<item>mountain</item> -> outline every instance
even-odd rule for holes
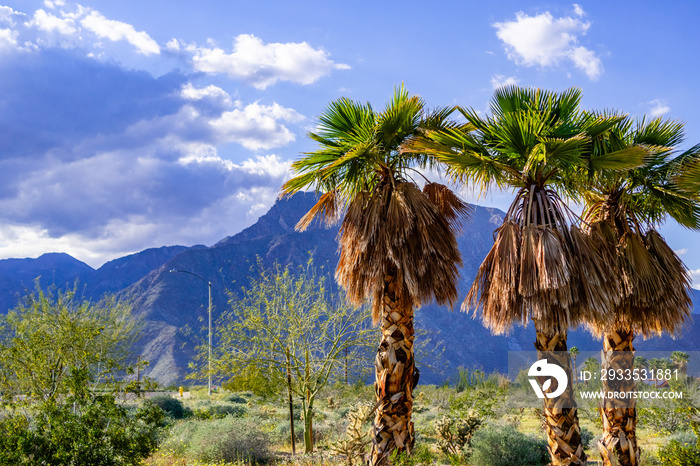
[[[34,282],[38,277],[42,287],[54,285],[60,288],[72,287],[77,283],[79,293],[87,299],[98,300],[106,293],[115,293],[124,289],[137,281],[175,256],[189,249],[203,248],[205,246],[196,246],[192,248],[181,246],[174,246],[149,249],[108,262],[97,270],[65,253],[47,253],[35,259],[10,259],[0,260],[0,312],[4,313],[16,306],[21,296],[35,287]]]
[[[299,193],[291,197],[280,200],[252,226],[209,247],[197,246],[189,248],[178,246],[150,249],[109,262],[96,270],[64,254],[49,254],[36,259],[15,259],[0,261],[0,309],[11,307],[24,287],[31,287],[34,276],[50,277],[57,284],[72,283],[77,277],[87,298],[98,299],[104,292],[115,293],[132,304],[136,315],[144,319],[144,328],[138,348],[145,359],[151,362],[145,374],[167,385],[179,382],[185,376],[196,345],[206,341],[205,325],[207,313],[208,281],[212,282],[213,317],[228,306],[229,294],[246,286],[258,259],[265,268],[277,264],[304,264],[312,253],[316,265],[334,271],[338,259],[337,226],[329,229],[317,224],[302,232],[295,231],[294,226],[316,201],[316,194]],[[417,360],[421,366],[421,383],[439,383],[456,372],[459,366],[507,372],[508,351],[533,351],[534,327],[515,327],[509,336],[492,336],[479,320],[459,311],[429,304],[416,312],[417,342],[441,342],[443,353],[439,359],[427,348],[418,352]],[[465,296],[483,259],[492,245],[494,230],[501,224],[504,213],[496,209],[476,206],[458,238],[463,260],[459,286],[461,299]],[[677,341],[667,337],[636,341],[638,350],[700,350],[700,327],[692,323]],[[583,330],[573,330],[569,337],[569,346],[578,346],[581,351],[600,351],[600,343]],[[169,272],[183,270],[199,275],[204,282],[189,274]],[[700,292],[694,290],[694,302],[700,306]]]

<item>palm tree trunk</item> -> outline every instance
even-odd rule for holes
[[[580,429],[576,403],[574,397],[573,384],[568,383],[565,391],[558,398],[544,398],[544,411],[548,448],[552,461],[551,466],[576,465],[587,465],[587,459],[581,439]],[[546,359],[551,363],[555,363],[564,369],[571,380],[572,369],[570,356],[567,349],[567,334],[539,329],[536,321],[536,337],[535,346],[538,352],[538,359]]]
[[[633,397],[621,399],[610,399],[606,397],[602,400],[601,411],[603,426],[603,436],[598,443],[598,447],[605,466],[619,465],[624,466],[635,466],[639,464],[640,450],[637,444],[636,433],[637,414],[636,409],[636,401]],[[628,328],[619,328],[604,334],[604,344],[602,368],[606,373],[609,369],[622,370],[623,377],[628,368],[631,374],[634,366],[634,350],[633,346],[634,332]],[[624,376],[621,380],[602,380],[604,392],[628,393],[635,390],[636,382],[632,379],[626,381]]]
[[[376,380],[375,389],[377,408],[372,428],[372,441],[371,462],[373,466],[388,465],[391,452],[395,450],[410,453],[414,444],[414,426],[411,418],[413,401],[412,392],[418,382],[418,372],[415,367],[413,350],[414,332],[412,306],[400,306],[396,290],[397,283],[394,276],[386,276],[384,282],[385,290],[381,320],[382,337],[375,359]]]

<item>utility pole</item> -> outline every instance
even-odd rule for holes
[[[212,368],[211,364],[212,360],[212,282],[204,279],[200,276],[194,273],[184,270],[171,269],[169,272],[176,272],[189,274],[197,278],[208,285],[208,395],[212,396]]]

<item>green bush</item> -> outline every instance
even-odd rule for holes
[[[233,462],[241,460],[256,463],[265,463],[272,459],[272,455],[268,448],[271,442],[269,435],[261,430],[260,426],[262,422],[259,418],[246,417],[240,418],[229,416],[222,419],[202,421],[191,420],[177,424],[164,444],[164,448],[174,451],[177,455],[196,460],[207,462],[226,461]]]
[[[658,455],[662,465],[665,466],[700,466],[700,450],[695,442],[683,444],[676,440],[672,440],[666,445],[659,448]]]
[[[163,411],[174,419],[181,419],[186,418],[187,412],[181,400],[172,397],[168,395],[159,395],[148,399],[146,403],[149,403],[162,409]]]
[[[469,463],[475,466],[536,466],[549,464],[549,459],[545,441],[521,433],[509,426],[502,427],[498,426],[488,426],[476,432],[472,440],[472,454]]]
[[[231,394],[224,399],[224,401],[231,403],[238,404],[246,404],[248,400],[244,397],[238,394]]]
[[[160,428],[163,424],[164,414],[160,408],[152,405],[144,407],[131,416],[109,396],[98,396],[91,400],[61,404],[51,401],[30,408],[31,416],[18,412],[4,417],[0,423],[0,465],[39,465],[104,466],[138,466],[156,449]]]

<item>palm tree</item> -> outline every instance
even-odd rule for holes
[[[371,106],[342,98],[331,103],[320,118],[319,129],[309,136],[321,146],[317,151],[304,154],[292,167],[297,175],[284,185],[283,192],[289,194],[311,187],[322,193],[317,203],[300,221],[297,228],[306,228],[317,216],[333,222],[344,214],[339,235],[340,257],[335,277],[353,303],[360,304],[370,298],[374,321],[380,323],[382,335],[375,361],[376,376],[375,389],[377,402],[372,431],[372,465],[388,464],[388,454],[394,450],[411,452],[414,442],[414,430],[411,418],[413,399],[412,392],[418,382],[418,371],[415,367],[413,314],[415,309],[434,298],[439,303],[452,305],[457,296],[458,266],[462,264],[455,231],[468,206],[443,185],[427,182],[422,191],[411,177],[418,174],[414,167],[430,162],[422,155],[404,155],[397,150],[405,140],[425,130],[449,126],[448,117],[450,110],[444,109],[429,113],[422,98],[409,95],[402,85],[382,112],[375,112]]]
[[[690,359],[689,354],[684,352],[678,351],[673,351],[670,358],[673,363],[675,368],[676,368],[683,374],[687,374],[687,365]]]
[[[576,365],[576,358],[579,353],[579,351],[578,347],[574,346],[569,349],[569,353],[571,356],[572,360],[573,376],[573,380],[575,384],[577,382]]]
[[[584,362],[583,369],[586,371],[591,373],[594,378],[597,374],[599,374],[600,368],[600,364],[598,360],[594,357],[588,357]]]
[[[579,182],[586,186],[584,218],[589,233],[604,241],[604,247],[615,251],[617,276],[621,277],[619,291],[620,299],[603,320],[592,320],[588,323],[593,332],[603,337],[604,355],[601,369],[634,369],[634,337],[640,333],[646,337],[667,332],[675,334],[689,318],[692,307],[689,278],[685,266],[654,228],[668,215],[684,226],[695,229],[700,228],[700,213],[695,196],[678,185],[677,179],[683,167],[697,158],[698,147],[675,157],[673,150],[683,137],[683,124],[658,118],[647,122],[643,119],[635,124],[625,117],[603,138],[594,141],[594,150],[589,152],[592,158],[633,147],[643,147],[648,154],[643,165],[632,169],[592,174]],[[604,433],[598,446],[605,465],[613,464],[612,456],[622,466],[639,464],[639,450],[636,437],[636,402],[635,398],[623,400],[605,398],[602,403]],[[614,378],[603,380],[604,392],[629,392],[634,390],[635,380]]]
[[[592,139],[606,132],[620,118],[581,119],[579,109],[581,91],[573,88],[561,93],[514,87],[497,89],[491,103],[491,117],[482,118],[475,110],[459,109],[469,124],[462,127],[427,132],[427,138],[412,141],[403,150],[407,152],[428,153],[447,165],[448,174],[465,183],[474,183],[484,191],[494,185],[516,189],[516,196],[498,230],[493,247],[480,267],[475,280],[463,305],[463,310],[480,308],[483,322],[496,334],[507,333],[514,324],[533,321],[536,333],[535,345],[540,359],[545,357],[571,373],[571,362],[567,349],[567,330],[594,317],[608,308],[608,300],[616,298],[615,285],[610,283],[609,256],[576,227],[572,226],[572,214],[559,196],[575,194],[564,181],[568,173],[580,170],[586,160],[593,170],[634,166],[641,162],[641,150],[635,149],[593,160],[583,158]],[[545,398],[545,410],[549,447],[553,465],[585,464],[586,458],[581,440],[573,388],[569,385],[564,394],[555,399]]]

